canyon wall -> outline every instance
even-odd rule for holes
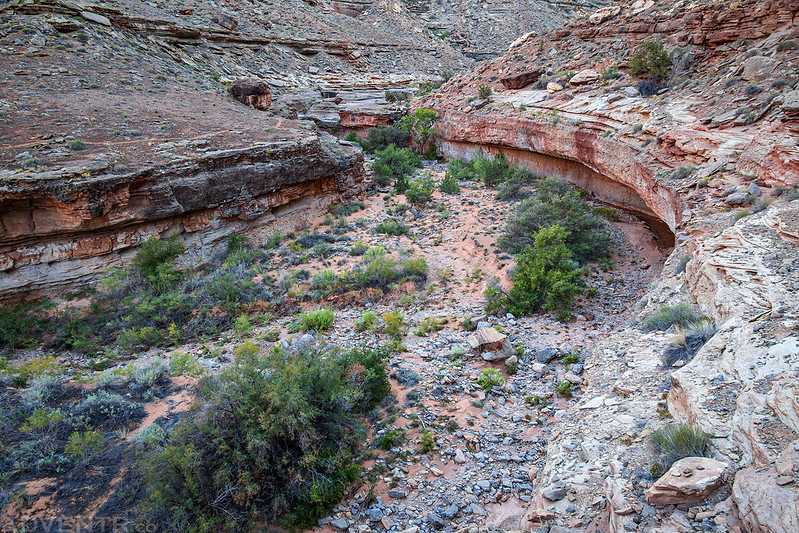
[[[264,143],[244,148],[209,152],[193,160],[117,175],[106,169],[96,169],[92,175],[84,177],[82,168],[47,172],[31,177],[22,177],[9,172],[0,173],[0,294],[5,296],[21,291],[56,290],[97,279],[106,268],[125,266],[133,256],[135,246],[150,236],[163,236],[177,230],[187,243],[186,261],[200,263],[223,250],[228,235],[239,232],[258,243],[277,231],[292,231],[325,212],[330,205],[356,196],[362,191],[363,156],[359,147],[320,133],[293,141]]]

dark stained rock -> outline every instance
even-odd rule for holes
[[[266,83],[256,78],[247,78],[234,81],[231,90],[233,97],[244,104],[252,106],[257,109],[264,111],[269,109],[272,99],[271,91]]]
[[[500,79],[500,81],[505,88],[514,90],[523,88],[537,81],[541,75],[541,71],[527,71],[506,76]]]

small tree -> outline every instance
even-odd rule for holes
[[[650,40],[644,40],[637,48],[630,58],[629,67],[629,73],[633,75],[638,75],[650,79],[659,79],[665,77],[671,64],[671,60],[667,51],[662,43]]]
[[[513,286],[509,292],[508,311],[518,316],[530,314],[541,308],[556,315],[559,320],[568,320],[575,296],[583,293],[586,286],[582,278],[583,272],[572,258],[572,253],[566,243],[568,232],[560,226],[553,225],[541,229],[535,236],[535,243],[533,247],[526,246],[517,257],[517,264],[512,274]]]
[[[435,123],[438,118],[438,114],[435,110],[427,108],[418,108],[410,115],[403,117],[399,124],[401,129],[412,136],[417,153],[424,154],[428,142],[436,136]]]

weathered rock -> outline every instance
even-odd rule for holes
[[[545,498],[551,501],[556,501],[560,500],[564,498],[568,492],[568,488],[562,483],[557,483],[548,487],[547,487],[542,490],[541,495]]]
[[[537,81],[541,75],[541,71],[536,70],[532,70],[510,75],[500,78],[500,81],[505,88],[515,90],[523,88]]]
[[[654,505],[685,504],[696,503],[702,501],[715,491],[723,483],[722,474],[730,465],[710,458],[700,457],[688,457],[675,462],[666,474],[656,481],[646,492],[646,501]]]
[[[547,364],[551,361],[556,358],[559,352],[556,348],[548,347],[535,351],[535,357],[538,362],[545,364]]]
[[[260,110],[265,111],[269,109],[272,99],[271,91],[268,85],[263,81],[256,78],[238,79],[232,83],[231,93],[236,100]]]
[[[111,26],[111,21],[107,17],[88,11],[83,11],[79,14],[86,20],[100,24],[106,26]]]
[[[725,202],[729,205],[740,205],[748,203],[749,199],[748,193],[744,191],[745,192],[738,192],[730,194],[726,197]]]
[[[799,531],[799,489],[795,486],[780,486],[776,483],[777,475],[773,468],[759,471],[752,467],[748,467],[737,471],[733,485],[732,498],[738,510],[738,514],[748,529],[754,533],[790,533]]]
[[[795,121],[799,120],[799,90],[792,90],[784,93],[781,109],[784,114],[786,119],[789,120]]]
[[[598,10],[589,17],[589,22],[592,24],[599,24],[605,21],[617,16],[621,10],[621,6],[609,6]]]
[[[218,13],[213,16],[212,21],[230,31],[232,31],[236,29],[238,25],[238,21],[232,17],[224,13]]]
[[[584,85],[598,81],[600,79],[600,75],[597,71],[590,69],[586,69],[579,72],[575,75],[569,80],[569,84],[573,86],[579,86]]]
[[[345,531],[348,529],[349,525],[348,521],[344,518],[339,518],[330,522],[330,525],[336,529],[340,530],[341,531]]]
[[[755,82],[762,81],[770,77],[779,63],[773,58],[762,56],[754,56],[747,59],[743,62],[742,68],[741,78],[746,81]]]
[[[560,84],[556,82],[548,82],[546,88],[547,92],[551,94],[563,90],[563,86]]]

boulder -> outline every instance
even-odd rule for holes
[[[736,192],[731,194],[725,199],[725,203],[729,205],[742,205],[748,203],[749,199],[749,194],[746,192]]]
[[[513,90],[524,88],[528,85],[537,81],[541,77],[541,72],[536,70],[531,70],[506,76],[500,79],[500,81],[505,88]]]
[[[563,90],[563,86],[558,83],[554,82],[549,82],[546,88],[547,92],[551,94]]]
[[[256,78],[245,78],[234,81],[231,88],[231,93],[236,100],[260,110],[264,111],[269,109],[272,101],[271,91],[265,82]]]
[[[235,30],[238,25],[238,21],[232,17],[226,14],[222,13],[217,13],[212,19],[213,22],[221,26],[230,31]]]
[[[763,56],[754,56],[747,59],[743,63],[742,68],[741,78],[746,81],[755,82],[765,80],[771,76],[777,65],[778,61],[775,59]]]
[[[598,10],[589,17],[589,22],[592,24],[599,24],[616,16],[620,13],[621,9],[619,6],[610,6]]]
[[[787,120],[795,121],[799,121],[799,90],[792,90],[784,93],[781,109]]]
[[[655,482],[645,493],[647,503],[654,505],[685,504],[698,503],[712,494],[723,482],[722,475],[729,465],[725,463],[709,458],[701,457],[687,457],[674,463],[667,473]]]
[[[573,86],[577,86],[589,84],[599,80],[601,76],[598,72],[592,69],[586,69],[579,72],[569,80],[569,84]]]
[[[485,327],[478,330],[466,339],[472,349],[478,351],[483,359],[487,361],[499,361],[507,359],[513,355],[515,355],[515,351],[506,336],[492,327]]]

